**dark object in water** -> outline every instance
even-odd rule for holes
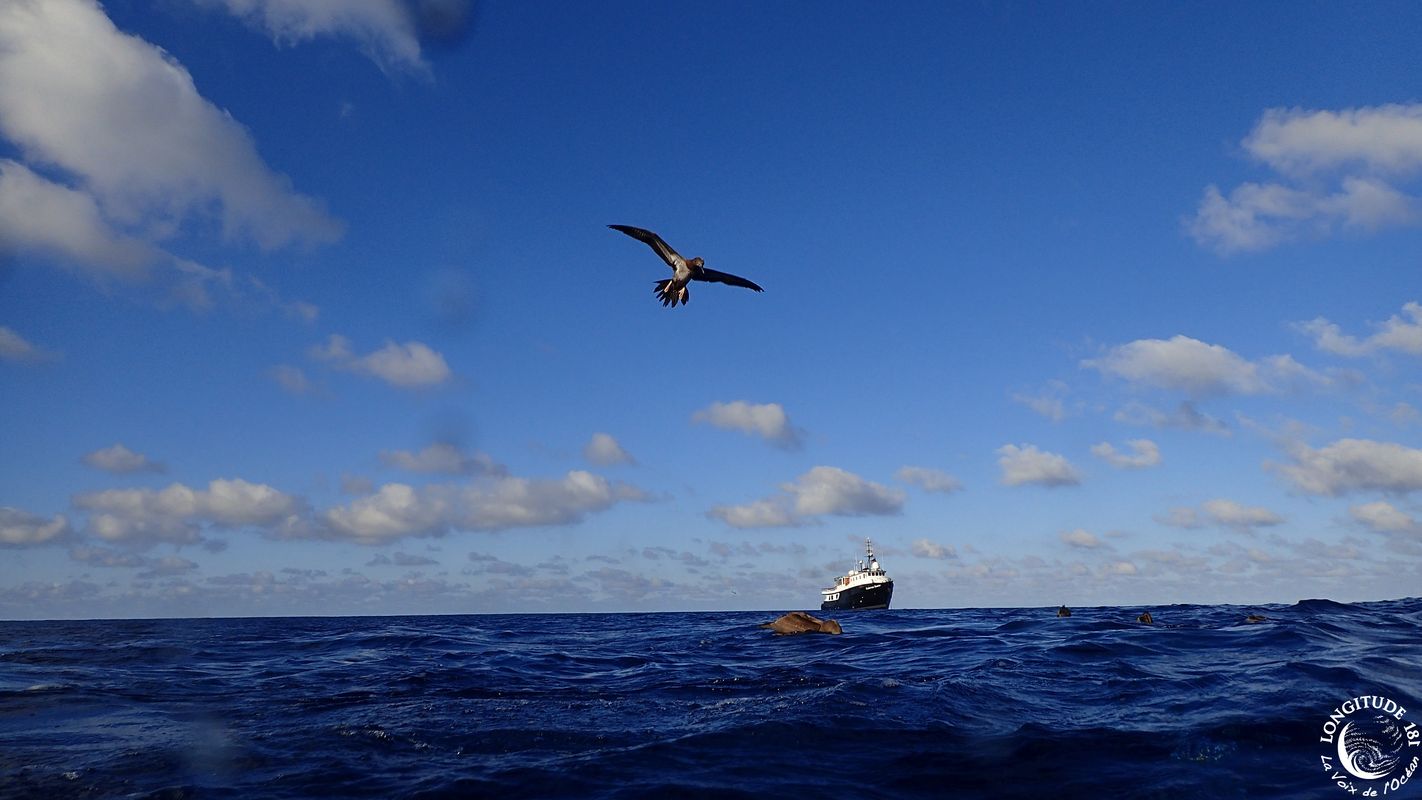
[[[1251,614],[1246,617],[1245,622],[1251,624],[1255,624],[1267,621],[1269,618],[1265,616],[1256,614]]]
[[[1070,609],[1063,604],[1058,610],[1056,615],[1060,618],[1063,617],[1069,617],[1073,615]]]
[[[819,620],[804,612],[789,612],[772,622],[762,623],[759,627],[768,628],[778,634],[786,635],[815,632],[833,634],[842,634],[842,628],[836,620]]]
[[[1138,621],[1148,625],[1153,623],[1153,619],[1149,611],[1142,613],[1138,618]]]

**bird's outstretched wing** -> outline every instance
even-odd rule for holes
[[[753,282],[738,276],[706,268],[702,269],[692,277],[696,280],[711,282],[717,282],[750,289],[759,292],[763,291],[762,287]]]
[[[607,227],[623,233],[647,244],[670,266],[675,268],[677,260],[681,259],[680,255],[655,233],[647,230],[631,226],[619,225],[614,224]]]

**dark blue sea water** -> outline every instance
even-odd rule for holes
[[[1133,621],[1141,609],[1081,608],[1059,620],[1052,609],[902,610],[840,614],[844,635],[776,636],[755,626],[776,613],[706,613],[0,622],[0,795],[7,797],[589,797],[1348,797],[1320,769],[1320,725],[1340,702],[1365,693],[1393,697],[1422,720],[1422,599],[1349,605],[1317,600],[1284,607],[1172,606],[1153,609],[1154,626]],[[1392,795],[1422,798],[1422,775]],[[1268,615],[1266,623],[1242,624],[1249,612]]]

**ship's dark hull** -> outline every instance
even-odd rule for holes
[[[856,610],[885,609],[889,608],[893,589],[893,581],[846,589],[840,592],[836,600],[822,602],[821,611]]]

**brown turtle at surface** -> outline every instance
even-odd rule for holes
[[[763,623],[759,626],[770,629],[777,634],[784,635],[806,633],[817,633],[838,634],[842,633],[842,628],[836,620],[820,620],[804,612],[797,611],[788,613],[771,622]]]

